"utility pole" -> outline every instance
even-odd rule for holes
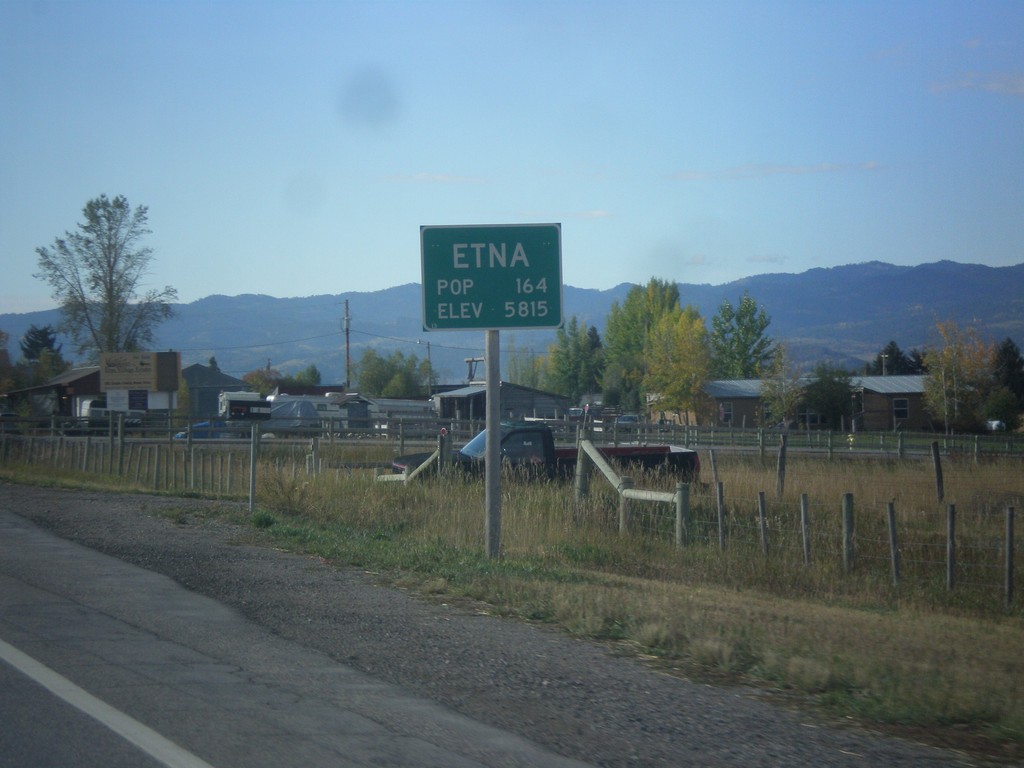
[[[345,389],[347,393],[350,386],[350,326],[349,303],[347,299],[344,302],[344,312],[343,325],[345,336]]]

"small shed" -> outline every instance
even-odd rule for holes
[[[500,385],[501,418],[513,420],[527,418],[540,418],[559,419],[564,418],[568,410],[573,404],[570,399],[564,396],[502,381]],[[486,386],[482,384],[475,384],[434,395],[435,407],[440,418],[456,420],[484,420],[486,416]]]

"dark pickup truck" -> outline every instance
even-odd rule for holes
[[[501,454],[503,463],[512,467],[520,467],[551,477],[569,477],[574,474],[578,455],[576,446],[560,447],[555,445],[553,434],[549,427],[541,424],[525,424],[503,423],[501,427]],[[695,481],[699,476],[700,463],[698,453],[694,450],[672,445],[625,445],[600,447],[601,453],[610,461],[623,467],[637,467],[645,469],[667,469],[685,480]],[[485,466],[486,429],[464,446],[446,455],[446,463],[471,473],[483,473]],[[392,464],[393,472],[400,473],[414,470],[430,458],[431,453],[425,452],[395,458]]]

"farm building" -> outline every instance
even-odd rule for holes
[[[904,376],[855,376],[851,378],[854,418],[853,429],[865,431],[906,430],[930,430],[934,427],[924,407],[924,375]],[[715,425],[739,428],[771,427],[778,421],[766,413],[761,397],[761,379],[711,381],[705,388],[706,394],[713,400],[716,412]],[[818,427],[817,415],[801,408],[800,427]]]
[[[574,404],[567,397],[503,381],[500,384],[501,418],[512,420],[521,419],[529,417],[559,419],[564,417],[569,407]],[[484,420],[486,413],[486,386],[482,384],[475,384],[433,395],[438,416],[443,419],[464,420]]]

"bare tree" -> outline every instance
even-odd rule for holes
[[[78,224],[78,230],[55,240],[52,248],[37,248],[40,272],[36,276],[51,285],[53,298],[61,305],[62,317],[59,329],[73,339],[78,353],[94,357],[103,352],[133,351],[143,349],[152,343],[155,327],[173,314],[172,304],[177,298],[177,291],[169,286],[137,295],[152,260],[152,250],[139,244],[149,232],[146,206],[138,206],[133,210],[124,196],[118,196],[111,200],[102,195],[87,202],[83,210],[85,220]]]

